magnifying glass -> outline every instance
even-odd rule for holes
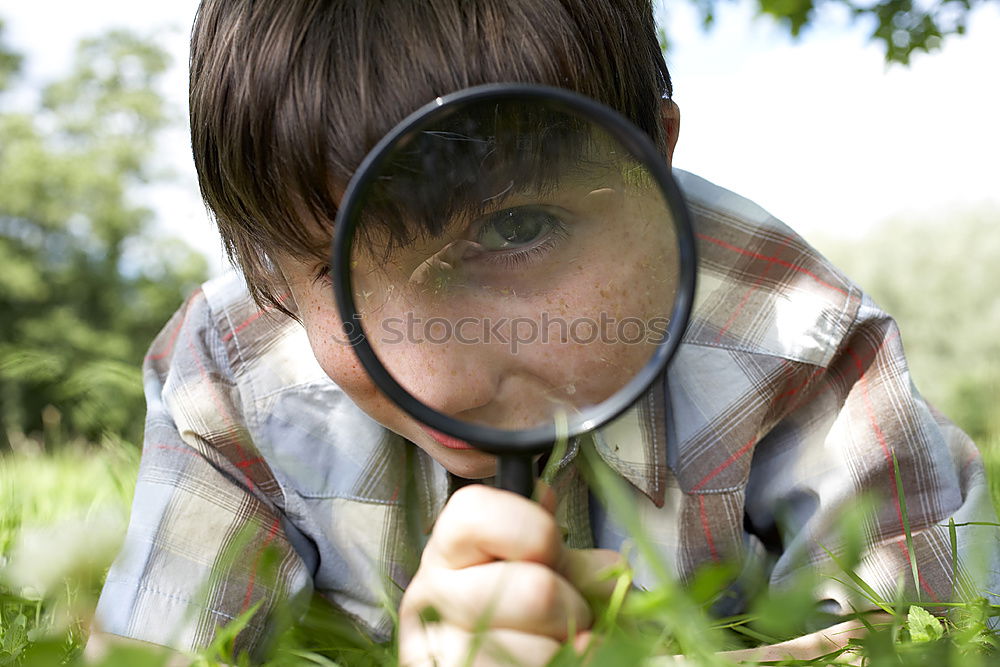
[[[444,445],[454,449],[471,446],[498,456],[497,486],[529,496],[533,488],[533,460],[560,439],[570,439],[605,424],[630,407],[664,370],[680,341],[691,308],[695,278],[695,249],[687,210],[663,156],[643,132],[614,110],[574,92],[540,85],[502,84],[473,87],[439,98],[409,116],[384,137],[366,157],[347,188],[336,221],[331,262],[335,297],[348,339],[377,387]]]

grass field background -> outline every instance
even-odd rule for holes
[[[0,665],[48,666],[79,660],[103,577],[122,539],[138,460],[137,449],[129,443],[108,440],[97,445],[80,442],[56,443],[22,442],[19,451],[0,457],[2,583],[0,587]],[[590,664],[622,666],[623,655],[638,660],[659,650],[682,650],[685,644],[704,648],[692,664],[715,664],[710,650],[783,637],[782,623],[797,624],[812,595],[808,589],[759,604],[753,614],[718,624],[703,616],[704,602],[712,596],[713,576],[710,572],[688,591],[672,587],[632,594],[615,609],[605,609],[598,626],[607,639]],[[872,665],[957,665],[1000,664],[996,637],[985,629],[985,617],[993,611],[976,602],[957,608],[944,623],[896,601],[883,601],[899,613],[897,624],[880,628],[857,652],[873,658]],[[334,616],[321,611],[284,636],[268,664],[388,664],[393,660],[392,647],[372,644]],[[101,665],[160,665],[160,653],[130,650],[110,654]],[[224,639],[200,656],[189,656],[193,665],[237,664],[240,656],[229,656]],[[996,442],[987,448],[993,480],[1000,476]],[[558,659],[563,664],[576,664],[569,652]],[[614,504],[615,489],[603,489]]]

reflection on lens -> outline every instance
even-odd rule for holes
[[[380,361],[401,386],[427,406],[469,423],[511,430],[543,426],[614,397],[649,362],[666,333],[679,283],[677,235],[667,199],[647,167],[600,127],[555,105],[518,101],[474,103],[431,120],[397,141],[362,194],[351,258],[353,293],[365,333]]]

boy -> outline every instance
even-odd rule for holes
[[[320,594],[382,640],[393,631],[384,600],[386,580],[398,587],[400,659],[407,664],[455,664],[463,660],[478,619],[489,618],[486,644],[526,664],[544,664],[565,639],[583,643],[592,617],[586,601],[626,535],[589,495],[568,452],[555,483],[550,515],[543,507],[486,486],[463,483],[494,475],[494,458],[435,437],[380,395],[341,339],[325,266],[339,196],[368,149],[405,115],[437,96],[483,82],[524,81],[565,87],[602,101],[627,116],[672,158],[680,123],[647,0],[354,0],[203,0],[193,33],[191,67],[192,143],[203,196],[217,219],[225,246],[245,277],[213,280],[187,302],[152,346],[144,369],[149,408],[143,458],[126,545],[110,573],[97,612],[103,632],[184,649],[208,644],[218,627],[258,603],[262,605],[236,643],[252,653],[266,644],[269,613],[278,601]],[[861,495],[874,494],[882,501],[864,528],[867,545],[858,573],[888,598],[900,577],[931,602],[957,598],[946,522],[995,521],[979,455],[969,439],[927,406],[911,387],[894,323],[799,238],[751,203],[688,174],[677,174],[694,214],[700,254],[699,290],[691,323],[665,381],[592,441],[603,460],[631,484],[637,511],[671,570],[683,580],[708,561],[767,562],[766,583],[779,588],[803,565],[830,568],[824,547],[836,550],[835,517]],[[858,601],[831,579],[817,593],[817,604],[834,615],[849,616]],[[920,580],[912,582],[893,458],[898,462]],[[817,655],[830,649],[818,634],[780,648],[780,654]],[[993,529],[969,526],[959,530],[960,555],[977,542],[995,545]],[[405,518],[415,512],[432,533],[423,553]],[[264,553],[277,553],[275,583],[260,575]],[[975,581],[975,590],[998,590],[995,560],[989,581]],[[648,563],[636,562],[638,584],[650,583]],[[419,615],[432,605],[440,619],[425,625]]]

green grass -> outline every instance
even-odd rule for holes
[[[44,453],[39,446],[22,441],[21,449],[0,459],[0,666],[47,667],[79,660],[103,576],[119,545],[125,526],[139,458],[134,446],[109,440],[97,446],[73,442]],[[718,649],[748,646],[792,636],[822,619],[811,617],[811,582],[805,580],[798,589],[758,598],[745,616],[723,620],[711,619],[705,609],[724,588],[733,572],[720,568],[706,571],[685,590],[663,576],[657,590],[628,592],[629,574],[620,571],[618,594],[596,614],[595,631],[603,640],[589,655],[591,666],[638,664],[650,655],[683,652],[697,665],[728,664],[715,654]],[[948,615],[938,618],[904,601],[878,601],[893,613],[893,622],[875,628],[866,640],[852,644],[849,655],[865,655],[871,665],[1000,665],[997,637],[986,629],[987,617],[996,611],[977,600],[955,605]],[[393,662],[393,647],[374,644],[323,605],[315,605],[306,618],[291,624],[279,639],[268,665],[379,665]],[[239,619],[209,649],[190,658],[195,665],[247,664],[244,657],[230,655],[231,640],[240,627]],[[157,652],[130,649],[113,652],[100,664],[143,667],[163,663]],[[590,480],[612,507],[629,502],[612,476],[602,476],[595,466]],[[985,449],[995,501],[1000,498],[1000,441],[995,439]],[[557,666],[580,663],[568,649],[555,658]],[[834,653],[824,659],[802,664],[827,664],[839,657]],[[640,553],[648,547],[639,534],[634,546]],[[862,591],[865,582],[853,581]]]
[[[108,564],[118,549],[125,529],[138,462],[138,450],[129,444],[109,440],[97,446],[79,442],[66,443],[47,453],[39,443],[19,438],[19,452],[0,457],[0,653],[0,665],[22,663],[29,648],[37,654],[30,664],[50,664],[76,656],[85,640],[91,614]]]

